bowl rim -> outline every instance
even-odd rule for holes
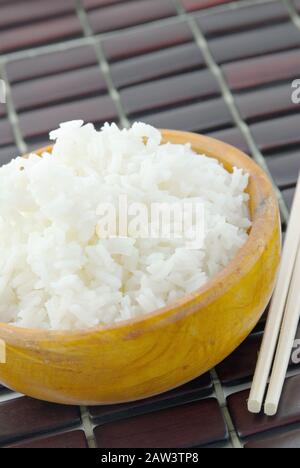
[[[252,268],[271,237],[274,230],[275,223],[280,223],[280,212],[276,195],[272,184],[264,170],[252,159],[242,151],[229,144],[205,135],[182,131],[161,129],[163,144],[168,142],[178,144],[190,143],[193,149],[198,153],[217,159],[223,163],[225,168],[229,170],[236,165],[250,174],[248,189],[251,184],[254,193],[250,202],[255,202],[255,212],[247,241],[225,268],[211,278],[205,285],[193,292],[164,307],[143,315],[116,323],[74,330],[51,330],[35,328],[26,328],[0,322],[0,339],[16,343],[39,341],[64,341],[81,339],[94,334],[110,334],[124,332],[124,336],[128,336],[132,327],[144,331],[161,325],[167,322],[178,320],[187,314],[192,313],[221,295],[248,271]],[[52,150],[52,145],[34,151],[34,153],[41,155]],[[203,299],[199,306],[199,297]]]

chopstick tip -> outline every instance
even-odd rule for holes
[[[275,403],[266,403],[264,409],[264,411],[266,415],[271,417],[276,415],[278,410],[278,405]]]
[[[259,414],[261,412],[262,404],[257,400],[249,400],[248,403],[248,410],[250,413]]]

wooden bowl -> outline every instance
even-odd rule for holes
[[[172,305],[145,316],[115,325],[79,331],[47,331],[17,328],[6,324],[0,324],[0,338],[6,342],[7,364],[0,364],[0,382],[14,390],[39,399],[60,403],[82,405],[112,404],[145,398],[164,392],[187,382],[206,372],[228,356],[241,343],[257,324],[271,297],[280,259],[281,245],[280,217],[276,198],[271,184],[264,172],[247,156],[237,149],[214,139],[190,133],[165,130],[163,134],[164,141],[179,143],[190,142],[195,151],[219,159],[229,171],[234,166],[242,168],[250,174],[249,190],[250,196],[250,207],[253,224],[248,241],[229,265],[201,289],[185,297]]]

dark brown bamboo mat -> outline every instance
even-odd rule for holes
[[[280,197],[283,225],[287,223],[300,165],[300,104],[292,101],[292,82],[300,77],[300,0],[51,0],[0,0],[0,77],[7,82],[7,105],[0,104],[0,165],[9,162],[12,157],[48,144],[47,132],[64,120],[81,119],[100,125],[106,121],[115,121],[124,126],[137,119],[162,127],[186,130],[212,135],[239,147],[269,171]],[[215,446],[240,448],[283,447],[300,447],[300,366],[292,358],[279,412],[275,418],[249,415],[246,403],[265,324],[265,315],[255,330],[238,349],[212,372],[168,393],[142,401],[112,406],[85,408],[67,407],[38,401],[15,394],[0,386],[0,446],[19,448],[155,447],[178,448]]]

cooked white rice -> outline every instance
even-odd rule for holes
[[[195,154],[188,145],[160,144],[161,136],[156,129],[141,123],[134,124],[131,129],[120,131],[116,125],[105,125],[101,131],[96,131],[93,125],[77,121],[63,124],[50,137],[56,141],[52,155],[46,154],[41,158],[34,154],[27,159],[18,158],[0,169],[0,321],[27,327],[49,329],[78,329],[130,319],[162,307],[202,286],[213,276],[228,264],[247,240],[250,223],[248,211],[248,196],[245,192],[249,176],[236,168],[231,175],[216,160]],[[129,236],[125,238],[101,238],[97,232],[99,203],[114,202],[125,193],[130,202],[140,202],[149,205],[153,202],[172,202],[196,199],[204,203],[206,228],[203,249],[188,250],[184,239],[140,239]]]

